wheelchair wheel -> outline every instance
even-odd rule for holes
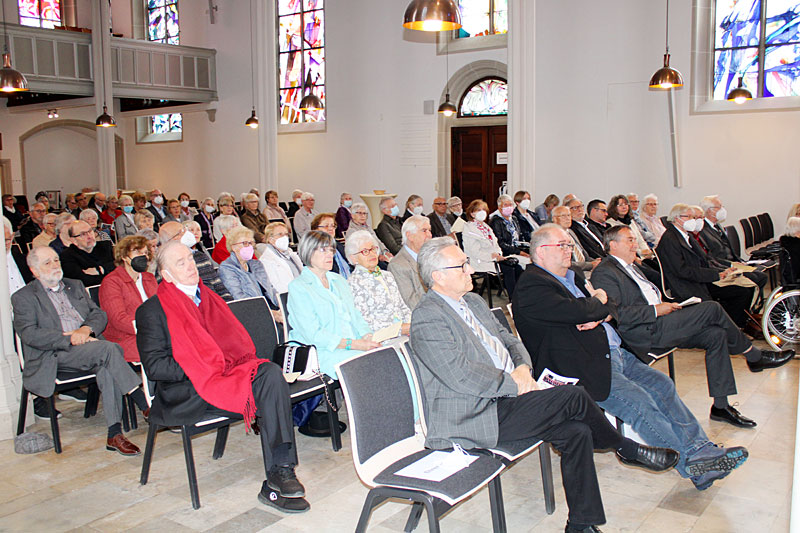
[[[766,341],[774,350],[783,350],[791,347],[795,348],[800,345],[800,290],[792,290],[785,292],[775,292],[767,303],[762,319],[762,329]]]

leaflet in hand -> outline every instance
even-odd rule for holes
[[[678,304],[679,306],[684,307],[692,305],[699,303],[703,302],[702,301],[699,297],[693,296],[689,298]]]
[[[451,232],[454,233],[460,233],[463,231],[465,224],[464,220],[460,217],[458,217],[451,226]]]
[[[402,324],[399,322],[394,322],[394,323],[373,333],[372,338],[374,342],[380,343],[386,340],[394,338],[399,336],[401,331]]]
[[[548,368],[545,368],[537,381],[537,384],[540,389],[548,389],[556,386],[569,385],[575,385],[579,380],[579,378],[575,378],[562,376],[552,371]]]

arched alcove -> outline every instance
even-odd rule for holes
[[[22,187],[24,194],[33,194],[41,190],[62,190],[62,196],[68,192],[74,192],[84,187],[97,187],[99,183],[97,155],[97,129],[94,123],[80,120],[64,119],[45,122],[30,129],[19,137]],[[120,136],[115,134],[115,144],[117,188],[125,188],[124,161],[124,141]]]

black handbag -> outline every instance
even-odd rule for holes
[[[274,349],[272,361],[280,366],[284,374],[299,372],[300,376],[296,379],[300,381],[307,381],[320,374],[318,358],[316,349],[314,345],[308,345],[294,341],[290,341],[279,345]]]

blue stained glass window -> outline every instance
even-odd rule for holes
[[[150,122],[149,133],[154,134],[161,134],[182,132],[182,113],[173,113],[171,114],[161,114],[150,117]]]
[[[718,0],[715,9],[715,55],[713,85],[713,97],[717,100],[725,99],[729,91],[738,86],[738,78],[743,76],[743,84],[755,96],[764,97],[800,95],[800,3],[796,0]]]
[[[179,33],[178,0],[147,0],[147,7],[148,35],[148,40],[170,44],[179,44]]]
[[[458,5],[461,15],[462,26],[457,33],[457,38],[463,38],[508,33],[508,0],[459,0]]]
[[[499,78],[484,78],[471,85],[465,92],[461,99],[459,107],[458,116],[463,117],[494,116],[503,115],[508,115],[508,94],[506,81]]]

